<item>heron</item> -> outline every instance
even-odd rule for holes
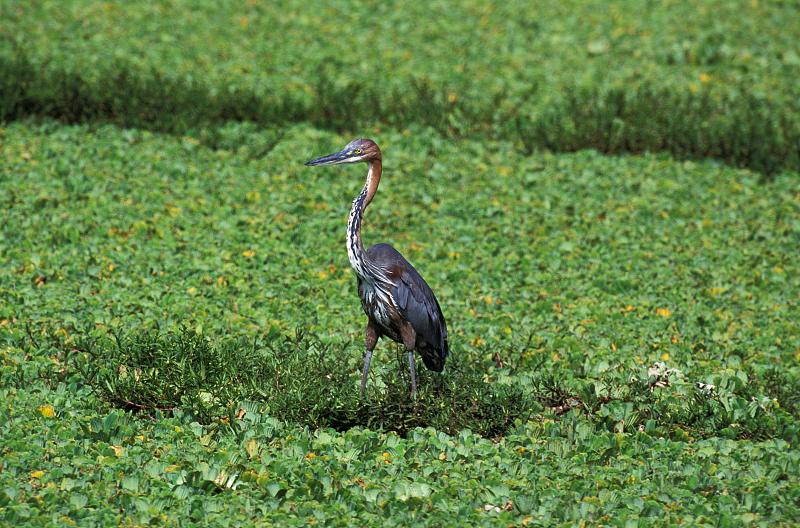
[[[347,250],[350,263],[357,277],[357,288],[363,310],[367,317],[364,362],[360,388],[362,396],[365,392],[370,363],[379,338],[386,337],[403,345],[407,353],[412,399],[417,397],[417,382],[414,351],[418,351],[427,369],[442,373],[449,350],[446,322],[439,304],[432,290],[413,266],[392,246],[384,243],[376,244],[365,251],[362,243],[361,228],[364,212],[375,196],[380,182],[382,170],[382,154],[377,144],[370,139],[355,139],[346,145],[341,151],[305,162],[306,166],[324,166],[363,162],[368,166],[366,181],[359,195],[353,200],[347,227]]]

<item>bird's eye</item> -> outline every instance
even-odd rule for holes
[[[356,149],[354,152],[354,154],[359,155],[362,153],[362,149]]]

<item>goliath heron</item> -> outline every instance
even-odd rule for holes
[[[364,187],[352,203],[347,229],[347,247],[349,260],[357,276],[358,291],[362,307],[368,318],[366,333],[366,348],[361,385],[361,394],[365,391],[370,362],[378,339],[384,336],[404,345],[408,355],[412,397],[416,397],[417,385],[414,354],[415,350],[419,352],[426,367],[436,372],[442,372],[448,352],[448,339],[446,323],[437,299],[428,285],[410,263],[395,249],[387,244],[377,244],[365,251],[361,240],[361,226],[363,213],[372,200],[379,185],[382,169],[381,151],[376,143],[369,139],[355,139],[339,152],[309,161],[305,165],[317,166],[362,162],[368,163],[368,171]]]

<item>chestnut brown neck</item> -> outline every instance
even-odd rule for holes
[[[377,191],[379,185],[382,172],[382,162],[380,158],[378,158],[370,161],[368,165],[369,166],[367,178],[365,185],[365,188],[367,192],[363,206],[364,211],[368,205],[369,205]]]

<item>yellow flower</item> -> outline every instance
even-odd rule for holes
[[[317,457],[317,456],[315,453],[311,452],[304,456],[307,460],[311,460]]]
[[[44,476],[44,471],[40,470],[36,470],[38,471],[35,471],[30,474],[30,477],[34,479],[38,479]]]
[[[191,295],[195,295],[197,292],[197,288],[193,287],[189,287],[186,291],[187,291],[187,293]]]
[[[54,409],[52,405],[43,405],[38,408],[38,410],[43,417],[49,418],[54,417],[55,414]]]
[[[709,82],[711,80],[711,76],[706,73],[700,73],[698,79],[699,77],[699,81],[704,84]]]
[[[664,308],[660,308],[656,310],[657,315],[664,317],[668,317],[671,315],[671,311],[668,309]]]
[[[251,258],[255,256],[255,251],[251,249],[248,249],[242,253],[243,256],[247,258]]]
[[[668,361],[670,358],[670,354],[665,352],[661,357],[662,361]]]

